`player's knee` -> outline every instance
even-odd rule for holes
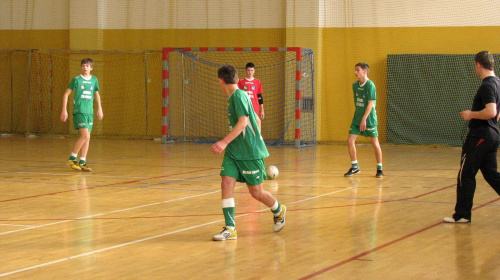
[[[89,141],[90,139],[90,134],[82,134],[81,136],[80,134],[80,139],[84,140],[85,141]]]
[[[262,196],[262,191],[257,188],[252,188],[251,186],[250,191],[250,193],[253,198],[257,200],[260,200]]]

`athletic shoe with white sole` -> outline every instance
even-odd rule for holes
[[[280,215],[276,217],[276,216],[273,217],[274,219],[273,231],[276,232],[278,232],[282,230],[285,225],[286,206],[285,205],[281,205],[281,211]]]
[[[359,168],[360,167],[354,167],[350,168],[348,172],[343,175],[347,177],[349,176],[353,176],[353,175],[361,172]]]
[[[212,240],[215,241],[233,240],[237,239],[237,232],[235,229],[234,231],[224,226],[222,231],[218,234],[213,236]]]
[[[471,221],[467,219],[463,218],[458,219],[460,220],[455,220],[455,219],[452,215],[451,217],[447,217],[443,218],[443,221],[447,223],[470,223]]]

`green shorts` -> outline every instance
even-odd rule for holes
[[[367,126],[365,130],[364,131],[360,131],[359,127],[360,126],[353,123],[350,128],[349,133],[350,134],[359,135],[367,137],[372,137],[370,138],[378,137],[378,133],[377,126],[369,127]]]
[[[249,186],[253,186],[261,184],[267,177],[265,170],[265,165],[263,159],[251,160],[234,160],[228,156],[224,156],[221,169],[220,176],[228,176],[234,178],[239,182],[245,183]]]
[[[90,132],[92,131],[93,121],[93,114],[75,114],[74,113],[73,118],[74,129],[79,130],[79,129],[88,128],[89,133]]]

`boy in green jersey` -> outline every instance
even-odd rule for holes
[[[103,117],[103,115],[100,98],[98,81],[96,77],[89,74],[93,68],[93,62],[91,58],[86,58],[81,61],[81,66],[82,74],[73,78],[63,96],[62,110],[60,118],[64,123],[68,118],[67,106],[68,98],[72,91],[75,91],[74,99],[73,118],[73,122],[74,128],[79,130],[80,136],[76,142],[71,155],[66,164],[73,169],[89,172],[93,170],[86,165],[86,156],[89,148],[90,134],[92,130],[93,122],[93,104],[95,99],[98,107],[97,114],[100,121]],[[76,161],[79,152],[81,152],[79,162]]]
[[[237,239],[234,216],[235,211],[234,190],[236,182],[245,182],[252,197],[270,207],[274,215],[273,231],[278,232],[285,226],[286,205],[280,205],[275,197],[269,192],[263,189],[263,181],[266,177],[265,167],[263,159],[269,156],[268,152],[258,127],[257,117],[250,99],[246,93],[237,87],[238,77],[236,68],[231,65],[224,65],[218,69],[219,82],[223,92],[229,97],[228,104],[229,132],[222,140],[215,143],[212,147],[212,153],[219,154],[225,150],[224,157],[220,174],[221,176],[222,205],[225,222],[222,232],[212,237],[214,241]]]
[[[381,179],[384,175],[382,171],[382,151],[378,139],[376,107],[376,89],[374,83],[368,78],[369,66],[365,63],[359,63],[355,65],[355,74],[359,81],[355,82],[353,85],[353,91],[355,106],[355,113],[351,125],[347,142],[352,165],[348,172],[343,175],[346,176],[353,176],[353,175],[361,172],[358,164],[356,152],[355,142],[358,135],[370,137],[372,146],[374,147],[376,160],[377,160],[377,168],[376,177]]]

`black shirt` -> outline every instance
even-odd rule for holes
[[[482,83],[477,92],[473,100],[472,107],[471,111],[480,111],[484,109],[486,104],[491,103],[495,103],[497,107],[497,117],[500,109],[500,79],[495,76],[490,76],[483,79]],[[500,140],[499,133],[496,116],[495,117],[487,120],[475,119],[471,119],[469,123],[469,129],[470,127],[469,135],[472,136],[481,138],[497,140],[498,141]]]

